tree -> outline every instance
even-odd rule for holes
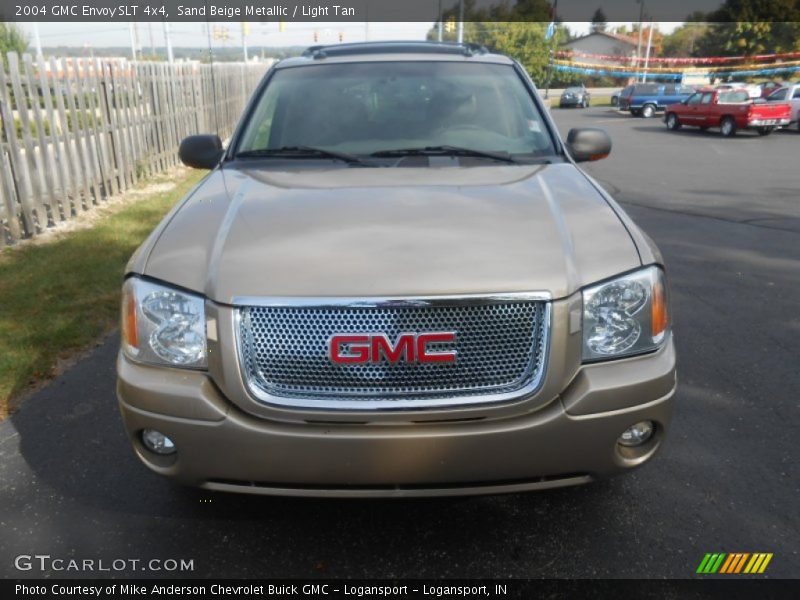
[[[21,54],[27,49],[29,43],[26,35],[13,23],[0,22],[0,54],[5,54],[12,51]]]
[[[590,28],[592,32],[605,32],[607,28],[607,20],[602,8],[598,8],[593,15],[591,20],[591,24]]]
[[[677,28],[671,33],[664,36],[662,46],[662,55],[666,57],[688,57],[697,56],[697,48],[698,40],[702,39],[707,33],[709,29],[709,24],[700,22],[686,22],[685,24]]]
[[[793,51],[800,48],[800,0],[727,0],[719,9],[707,15],[707,21],[713,23],[704,36],[698,40],[698,53],[706,56],[723,55],[747,55]]]

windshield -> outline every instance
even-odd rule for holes
[[[277,69],[252,112],[236,150],[237,154],[286,148],[313,148],[359,156],[396,150],[450,147],[489,153],[536,157],[554,154],[553,143],[541,115],[525,85],[513,67],[504,65],[437,61],[409,61],[336,64]]]
[[[577,87],[570,87],[565,89],[565,93],[581,93],[583,92],[583,88]]]

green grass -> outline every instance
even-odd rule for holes
[[[118,325],[119,297],[124,267],[132,253],[174,204],[199,180],[203,173],[192,171],[180,175],[171,191],[144,196],[136,201],[101,210],[106,212],[89,228],[61,234],[53,240],[4,250],[0,255],[0,420],[11,413],[16,398],[33,384],[51,377],[59,360],[72,358]]]

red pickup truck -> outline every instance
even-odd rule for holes
[[[759,135],[768,135],[777,128],[790,124],[791,106],[787,103],[765,103],[761,101],[754,102],[749,96],[747,90],[725,89],[701,89],[682,102],[666,107],[664,120],[669,130],[678,130],[684,125],[698,127],[703,130],[712,127],[719,127],[723,136],[734,136],[738,129],[755,128]]]

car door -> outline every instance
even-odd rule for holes
[[[791,98],[790,102],[791,106],[791,119],[793,122],[800,121],[800,86],[794,88]]]
[[[699,104],[702,98],[702,93],[696,93],[689,97],[686,101],[685,107],[681,115],[681,119],[688,124],[693,125],[697,124]]]
[[[695,121],[696,125],[705,127],[718,125],[718,116],[711,106],[712,101],[714,94],[713,92],[703,92],[699,103],[697,107],[697,117]]]

